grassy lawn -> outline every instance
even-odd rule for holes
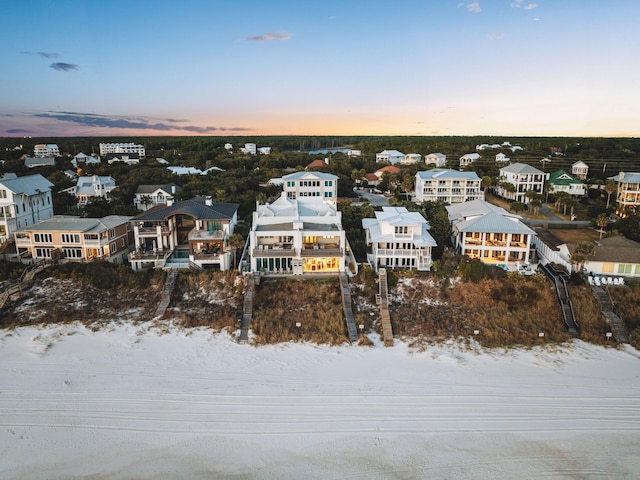
[[[570,229],[554,229],[549,230],[552,234],[560,240],[566,243],[576,243],[582,241],[591,241],[598,240],[599,236],[598,232],[592,228]]]

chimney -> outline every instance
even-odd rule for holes
[[[167,199],[166,204],[168,206],[172,206],[174,202],[173,199]]]
[[[176,193],[176,185],[172,185],[171,187],[171,191],[172,195]]]
[[[210,206],[212,206],[213,205],[212,196],[206,196],[205,199],[205,205]]]

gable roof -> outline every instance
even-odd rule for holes
[[[325,167],[326,165],[325,161],[321,159],[318,159],[314,160],[305,167],[306,169],[313,168],[318,168]]]
[[[424,171],[420,171],[416,174],[419,178],[423,180],[438,179],[458,179],[477,180],[481,180],[475,171],[462,172],[457,170],[437,168],[428,170]]]
[[[566,185],[577,184],[582,185],[582,182],[562,170],[550,174],[549,182],[554,185]]]
[[[397,150],[384,150],[377,155],[401,156],[403,157],[406,155],[405,154]]]
[[[608,237],[598,241],[594,249],[594,255],[588,257],[587,262],[605,262],[631,264],[640,264],[640,243],[631,240],[621,235]],[[575,244],[567,244],[568,251],[573,252],[577,245]]]
[[[375,174],[379,177],[381,177],[383,173],[388,172],[391,174],[393,174],[401,172],[401,168],[391,165],[380,168],[373,173]]]
[[[49,191],[54,184],[38,173],[34,175],[30,175],[12,178],[0,178],[0,185],[9,190],[14,194],[23,194],[29,196]]]
[[[177,192],[182,188],[176,184],[171,182],[163,185],[139,185],[136,190],[135,194],[147,194],[154,193],[159,190],[161,190],[169,195],[173,195],[172,188],[173,186]]]
[[[282,179],[283,181],[292,180],[309,179],[332,180],[336,180],[340,177],[329,173],[319,172],[314,172],[300,171],[283,176]]]
[[[536,233],[520,221],[522,217],[511,213],[502,208],[492,204],[483,200],[475,200],[467,202],[446,206],[450,221],[455,224],[459,232],[512,233],[521,233],[525,234],[536,235]]]
[[[395,241],[392,233],[382,233],[381,224],[388,224],[394,226],[420,226],[420,235],[413,235],[411,242],[417,246],[429,246],[434,247],[438,245],[428,231],[430,227],[425,218],[418,212],[410,212],[404,207],[388,207],[384,206],[382,211],[375,211],[375,218],[362,218],[362,227],[369,230],[369,236],[373,242]]]
[[[128,222],[133,217],[127,216],[112,215],[101,218],[89,218],[66,215],[57,215],[41,221],[36,224],[23,228],[22,231],[47,231],[97,233],[113,228]]]
[[[134,217],[133,220],[138,221],[163,221],[175,215],[182,214],[190,216],[197,219],[216,220],[231,220],[234,216],[238,209],[239,205],[235,203],[212,202],[212,205],[206,205],[206,199],[202,197],[198,197],[188,200],[177,202],[169,206],[160,205],[152,208]]]
[[[26,157],[24,161],[24,165],[30,168],[42,166],[55,166],[56,162],[55,157]]]
[[[544,172],[534,167],[527,164],[519,163],[511,163],[513,164],[500,168],[501,173],[503,171],[511,173],[528,174],[540,174],[544,175]]]
[[[614,176],[610,178],[617,182],[624,183],[640,183],[640,173],[636,172],[620,172],[619,174]]]

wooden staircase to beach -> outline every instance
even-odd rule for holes
[[[387,274],[385,268],[380,268],[378,272],[379,276],[378,280],[379,288],[379,293],[376,298],[380,308],[380,314],[384,346],[393,346],[393,336],[389,310],[388,291]]]
[[[340,284],[342,297],[343,309],[345,314],[345,318],[349,339],[352,343],[358,341],[358,335],[353,314],[350,288],[347,275],[344,272],[340,274]]]
[[[178,274],[178,269],[173,268],[168,270],[167,277],[163,289],[160,302],[155,313],[154,318],[160,318],[166,311],[169,305],[171,300],[171,296],[173,292]]]
[[[609,294],[604,288],[593,285],[592,289],[600,304],[602,313],[608,321],[611,328],[611,333],[616,340],[621,343],[628,343],[628,340],[625,326],[623,321],[614,311],[614,307]]]
[[[41,261],[27,266],[18,280],[7,285],[0,294],[0,309],[2,309],[9,298],[15,294],[21,294],[24,289],[32,284],[35,278],[35,275],[44,269],[50,262]]]
[[[244,297],[243,308],[243,313],[241,327],[241,331],[239,339],[239,343],[247,344],[249,340],[248,336],[250,323],[252,318],[254,296],[256,283],[253,275],[250,275],[247,280],[247,284]]]

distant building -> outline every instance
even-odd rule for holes
[[[476,153],[470,153],[462,156],[459,160],[459,165],[460,167],[464,167],[469,165],[474,162],[480,158],[480,155]]]
[[[57,144],[36,144],[34,147],[34,157],[42,158],[45,157],[57,157],[61,156],[60,153],[59,148]]]
[[[262,155],[270,155],[272,150],[272,148],[267,146],[265,147],[259,147],[257,150],[258,153]]]
[[[138,154],[142,159],[146,154],[146,150],[144,146],[139,144],[129,143],[100,143],[99,146],[100,156],[105,156],[109,154]]]
[[[417,204],[427,201],[442,201],[450,204],[454,204],[479,199],[484,199],[484,193],[481,189],[481,180],[475,172],[461,172],[456,170],[435,168],[427,171],[421,171],[416,173],[415,191],[414,200]]]
[[[347,155],[350,157],[358,157],[362,156],[362,151],[358,149],[350,149],[349,151],[348,149]]]
[[[495,159],[496,163],[505,163],[510,161],[510,158],[506,157],[507,156],[503,153],[501,152],[497,154],[496,155]]]
[[[375,211],[375,218],[364,218],[361,222],[366,235],[366,242],[370,249],[367,260],[376,270],[380,267],[415,269],[425,271],[429,270],[432,264],[432,248],[438,245],[428,231],[430,227],[428,223],[419,212],[409,212],[403,207],[382,207],[382,211]]]
[[[13,232],[53,216],[53,208],[51,188],[54,184],[39,174],[18,177],[11,174],[5,174],[0,180],[0,243],[3,243],[13,237]]]
[[[256,155],[257,151],[257,147],[255,143],[245,143],[245,146],[240,149],[241,152],[245,154]]]
[[[400,162],[405,158],[405,154],[396,150],[384,150],[381,152],[376,154],[376,162],[388,162],[393,165]]]
[[[112,153],[106,155],[106,159],[108,164],[119,163],[124,163],[128,165],[134,165],[139,164],[140,160],[140,155],[136,153]]]
[[[320,159],[316,159],[309,163],[305,168],[305,170],[309,170],[323,168],[327,166],[329,162],[328,158],[323,159],[325,160]]]
[[[126,260],[128,254],[132,247],[133,236],[130,224],[130,217],[112,215],[100,219],[58,215],[41,221],[34,225],[21,229],[15,233],[16,249],[21,256],[27,255],[35,259],[50,259],[55,258],[68,261],[81,262],[89,261],[98,259],[121,264]]]
[[[174,183],[169,183],[164,185],[139,185],[135,193],[134,200],[134,204],[138,210],[145,211],[159,205],[165,205],[174,200],[174,194],[182,189]]]
[[[586,185],[579,180],[563,171],[561,170],[550,174],[549,179],[549,192],[552,193],[565,192],[573,196],[582,196],[586,195]]]
[[[77,168],[86,165],[93,164],[97,164],[102,163],[100,159],[93,156],[89,156],[81,152],[75,155],[71,161],[72,165]]]
[[[54,166],[56,165],[56,159],[53,157],[26,157],[24,161],[24,165],[29,168],[45,167]]]
[[[116,180],[109,176],[102,176],[95,175],[91,176],[83,176],[79,177],[76,186],[71,189],[75,196],[79,205],[85,205],[95,198],[103,198],[108,200],[112,190],[116,188]]]
[[[338,190],[338,177],[332,174],[319,172],[311,172],[306,171],[289,174],[282,177],[283,185],[283,190],[289,199],[309,197],[314,197],[322,199],[323,201],[335,204],[337,200]]]
[[[589,167],[588,166],[585,162],[581,161],[578,161],[572,164],[572,175],[573,175],[582,180],[586,180],[588,176]]]
[[[425,155],[424,160],[426,165],[432,165],[438,168],[444,167],[446,163],[446,155],[441,153],[429,153],[431,154]]]
[[[423,157],[419,154],[406,154],[404,158],[399,163],[407,165],[411,164],[415,164],[421,162],[422,158]]]
[[[231,151],[233,149],[233,145],[230,143],[226,143],[224,147],[227,151]]]

